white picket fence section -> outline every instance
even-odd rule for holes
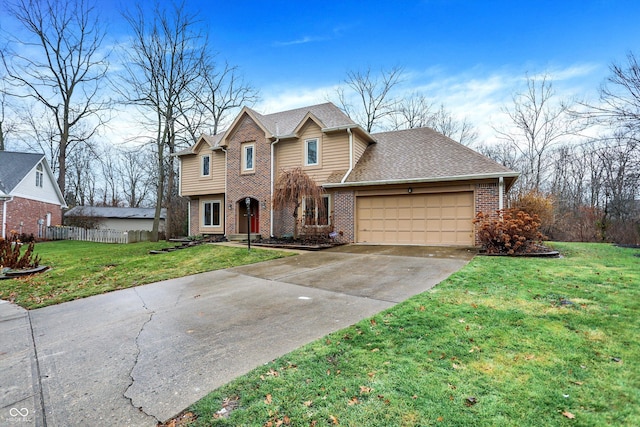
[[[86,229],[77,227],[61,226],[51,226],[46,228],[45,233],[45,238],[49,240],[72,240],[87,241],[103,243],[133,243],[147,241],[151,241],[151,231],[137,230],[122,231],[106,229]]]

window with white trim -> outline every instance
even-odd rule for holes
[[[36,167],[36,175],[35,173],[36,179],[36,186],[42,188],[43,186],[44,175],[43,171],[43,167],[42,163],[39,163]]]
[[[305,166],[319,165],[319,154],[318,156],[319,141],[316,137],[312,139],[305,140]]]
[[[208,227],[217,227],[221,226],[221,201],[217,200],[215,201],[205,201],[202,203],[203,221],[203,226]]]
[[[242,172],[250,172],[254,170],[255,156],[255,144],[243,144],[242,159]]]
[[[317,207],[315,199],[311,198],[305,198],[303,201],[303,210],[304,214],[303,221],[304,225],[311,226],[319,226],[330,225],[330,199],[329,195],[323,195],[321,204]]]
[[[210,155],[205,155],[201,157],[201,176],[210,176],[210,161],[211,163]]]

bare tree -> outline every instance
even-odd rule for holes
[[[8,13],[20,23],[28,35],[21,39],[15,35],[9,40],[11,48],[1,55],[11,84],[15,87],[12,95],[34,99],[51,115],[56,127],[58,185],[64,194],[68,153],[95,134],[102,122],[102,112],[107,105],[100,97],[100,89],[107,70],[107,59],[101,48],[105,34],[94,6],[83,0],[58,1],[54,0],[18,0],[8,5]]]
[[[582,112],[581,116],[596,120],[601,123],[605,123],[615,128],[625,128],[630,130],[637,139],[640,128],[640,65],[633,52],[628,52],[627,57],[627,63],[623,65],[613,63],[610,67],[611,75],[600,89],[600,103],[596,105],[584,105],[589,108],[587,112]]]
[[[190,135],[191,143],[195,143],[200,135],[206,132],[213,135],[217,134],[227,122],[231,114],[236,110],[245,105],[252,106],[259,98],[258,91],[245,81],[239,74],[238,68],[225,62],[224,67],[219,67],[214,61],[207,61],[203,68],[196,85],[193,86],[191,96],[188,100],[192,104],[180,103],[181,116],[180,121]]]
[[[472,144],[477,140],[478,134],[474,126],[465,118],[461,121],[455,118],[451,112],[445,109],[444,105],[442,103],[440,107],[434,114],[432,114],[427,123],[427,126],[460,143],[467,146]]]
[[[66,203],[70,206],[95,206],[97,199],[97,172],[100,168],[99,159],[94,148],[90,145],[90,149],[76,150],[69,155],[69,166],[67,169],[67,187],[65,195]]]
[[[551,81],[546,74],[541,77],[527,77],[527,86],[525,92],[515,94],[512,99],[514,103],[510,109],[504,108],[503,110],[510,120],[511,127],[499,129],[494,128],[499,138],[513,145],[522,157],[522,175],[519,181],[524,190],[540,190],[546,175],[546,170],[548,163],[546,155],[555,144],[562,142],[564,138],[575,134],[584,127],[569,112],[571,106],[553,102],[554,93]]]
[[[393,130],[428,127],[433,117],[433,104],[422,94],[418,92],[414,92],[408,96],[398,101],[396,113],[392,115]]]
[[[153,173],[149,169],[149,165],[153,163],[153,155],[142,147],[139,149],[133,149],[125,150],[120,153],[120,174],[122,182],[121,188],[129,207],[142,207],[148,197],[149,193],[152,189],[152,183],[150,179]]]
[[[379,76],[373,75],[371,68],[368,68],[364,71],[349,71],[345,80],[346,88],[342,87],[337,90],[338,101],[343,111],[357,122],[363,125],[369,133],[376,127],[380,125],[380,121],[396,112],[398,101],[391,96],[392,89],[400,83],[403,71],[402,67],[397,66],[387,70],[382,70]],[[355,105],[351,102],[355,96]]]
[[[193,96],[193,88],[206,63],[207,47],[207,37],[197,29],[197,17],[189,13],[184,3],[178,4],[172,3],[169,11],[163,8],[157,1],[151,13],[147,13],[139,3],[133,12],[124,12],[124,16],[134,34],[131,48],[126,52],[126,74],[124,78],[125,88],[122,92],[128,102],[138,105],[153,116],[152,122],[155,129],[155,142],[157,157],[158,180],[155,215],[152,233],[153,239],[157,241],[161,208],[164,204],[171,205],[171,199],[175,193],[175,163],[173,155],[176,151],[177,131],[176,123],[180,116],[180,104],[191,104],[187,99]],[[167,212],[167,230],[171,230],[171,212]]]

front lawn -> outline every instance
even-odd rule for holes
[[[9,300],[29,309],[37,308],[111,291],[198,273],[253,263],[286,256],[285,252],[269,250],[252,249],[249,253],[246,248],[206,244],[163,254],[150,255],[149,250],[173,246],[174,244],[163,242],[156,243],[110,244],[74,241],[36,243],[35,252],[41,256],[40,264],[52,267],[52,269],[44,273],[28,277],[0,281],[0,299]]]
[[[362,322],[321,339],[257,369],[214,392],[192,406],[183,419],[197,417],[194,426],[502,426],[640,426],[640,260],[637,249],[625,249],[602,244],[554,244],[565,258],[553,259],[476,257],[470,264],[433,289]]]

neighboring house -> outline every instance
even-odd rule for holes
[[[92,224],[91,228],[106,229],[121,231],[139,230],[148,231],[152,231],[155,212],[155,208],[105,207],[79,206],[75,206],[64,214],[65,223],[81,222],[85,224]],[[166,209],[162,208],[161,212],[159,226],[159,231],[164,233],[166,214]]]
[[[63,196],[48,164],[43,154],[0,151],[0,222],[2,226],[1,234],[2,238],[8,237],[10,232],[14,231],[23,234],[32,234],[36,237],[43,237],[45,226],[61,224],[62,210],[66,205]]]
[[[300,167],[326,190],[327,214],[303,201],[299,216],[306,227],[321,226],[328,222],[340,241],[389,244],[472,245],[477,244],[472,221],[478,211],[492,212],[503,207],[506,192],[517,178],[517,173],[429,128],[422,128],[370,134],[330,102],[264,116],[245,106],[225,133],[201,137],[194,146],[177,154],[180,160],[180,195],[189,198],[189,234],[246,234],[248,230],[245,199],[250,198],[251,232],[267,237],[290,234],[294,228],[291,213],[274,211],[271,204],[275,181],[280,171]]]

